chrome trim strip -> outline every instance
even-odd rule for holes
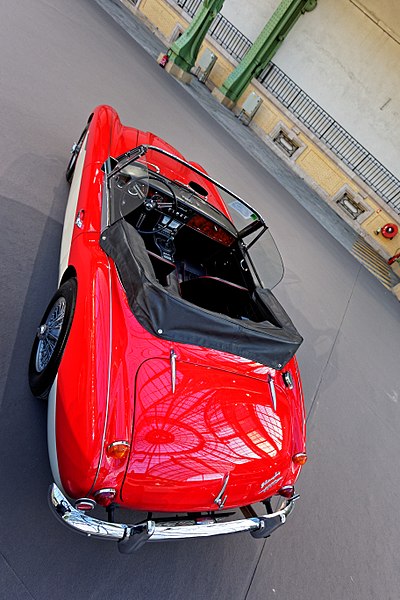
[[[176,386],[176,360],[177,356],[174,350],[175,349],[171,349],[170,354],[171,375],[171,384],[172,394],[176,393],[175,392]]]
[[[276,413],[277,401],[275,386],[273,377],[270,375],[269,374],[268,382],[271,394],[273,405],[274,410]]]
[[[106,492],[106,493],[110,492],[114,493],[114,495],[116,494],[116,490],[117,489],[108,487],[109,488],[102,488],[98,490],[94,493],[95,498],[100,494]]]
[[[118,440],[111,443],[107,446],[107,450],[109,450],[113,448],[118,445],[122,445],[128,447],[126,448],[130,448],[130,443],[124,440]]]
[[[106,409],[104,419],[104,423],[99,460],[94,480],[90,489],[87,493],[87,497],[93,492],[100,470],[106,448],[106,438],[108,421],[109,407],[110,402],[111,380],[112,353],[113,343],[113,323],[112,300],[112,282],[110,261],[107,256],[109,288],[109,350],[107,374],[108,378],[107,384],[106,401]]]
[[[85,503],[92,508],[84,509],[86,510],[93,510],[96,506],[96,502],[92,499],[84,497],[77,499],[74,503],[74,505],[76,509],[81,510],[77,505],[80,503]]]
[[[104,174],[103,182],[102,195],[101,218],[101,233],[108,227],[110,223],[110,219],[109,217],[110,211],[109,207],[110,203],[109,194],[107,174]]]
[[[146,532],[146,541],[164,541],[174,539],[183,539],[197,537],[207,537],[248,531],[255,537],[265,537],[269,535],[276,529],[285,523],[287,518],[292,513],[297,496],[290,499],[283,499],[281,506],[275,513],[241,519],[235,521],[198,523],[191,521],[155,522],[151,520],[135,525],[110,523],[93,518],[76,509],[72,505],[55,484],[51,484],[49,491],[49,503],[54,514],[64,523],[76,531],[88,536],[98,537],[115,541],[125,541],[140,533]]]

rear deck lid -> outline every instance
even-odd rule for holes
[[[123,501],[142,510],[182,512],[217,510],[221,501],[225,507],[244,505],[268,497],[281,481],[290,465],[290,447],[291,429],[290,406],[284,388],[273,381],[275,372],[270,369],[263,380],[212,367],[208,367],[181,361],[173,354],[171,359],[150,359],[142,364],[137,373],[135,415],[131,453],[122,492]]]

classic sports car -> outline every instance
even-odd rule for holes
[[[118,541],[120,551],[128,554],[146,542],[248,531],[256,538],[265,538],[287,520],[297,498],[293,486],[306,459],[304,408],[299,371],[294,354],[303,340],[271,291],[284,274],[280,256],[260,214],[157,136],[122,125],[115,111],[107,106],[96,107],[72,152],[66,175],[71,184],[61,244],[59,288],[51,301],[38,328],[29,365],[29,383],[34,395],[48,399],[48,438],[50,462],[54,480],[49,492],[50,506],[57,517],[74,530],[88,535]],[[133,523],[118,523],[116,508],[134,509]],[[94,517],[100,506],[107,510],[105,519]]]

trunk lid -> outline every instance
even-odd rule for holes
[[[246,505],[266,498],[279,488],[291,463],[291,408],[283,385],[278,384],[273,370],[262,379],[180,360],[153,358],[143,362],[137,373],[135,392],[135,418],[130,458],[122,490],[122,500],[142,510],[182,512],[217,510],[221,503],[225,508]]]

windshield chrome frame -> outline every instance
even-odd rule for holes
[[[110,204],[110,179],[124,168],[133,162],[142,157],[150,150],[157,152],[168,157],[189,169],[215,186],[217,190],[220,189],[229,195],[234,199],[240,202],[256,216],[256,220],[246,226],[242,229],[238,230],[230,216],[229,220],[237,234],[237,239],[242,245],[251,271],[257,282],[264,288],[264,284],[256,267],[248,251],[261,238],[268,228],[262,216],[248,203],[235,193],[200,169],[178,156],[157,146],[149,145],[140,145],[115,158],[110,156],[105,162],[102,167],[105,175],[103,194],[103,202],[101,220],[101,229],[102,233],[111,223]],[[258,233],[247,245],[244,238],[256,232]],[[214,208],[217,212],[226,217],[219,208],[208,202],[210,207]],[[160,172],[159,168],[153,163],[150,164],[156,168],[157,172]],[[282,264],[282,275],[277,283],[283,278],[283,262]]]
[[[110,200],[109,191],[109,180],[130,163],[135,161],[146,154],[149,149],[169,157],[189,169],[228,194],[234,199],[239,201],[256,215],[257,219],[240,231],[234,226],[238,234],[238,239],[242,239],[248,235],[262,228],[257,240],[268,228],[261,215],[251,206],[239,196],[230,190],[225,186],[185,160],[161,148],[151,145],[141,145],[115,158],[110,156],[105,162],[102,168],[105,174],[106,184],[106,195],[107,209],[105,212],[107,216],[107,220],[102,218],[102,230],[110,224],[110,217],[109,204]]]
[[[238,232],[238,238],[241,239],[251,233],[261,228],[264,229],[260,235],[268,228],[261,215],[251,206],[239,196],[222,184],[208,175],[198,168],[177,156],[165,150],[155,146],[149,145],[143,146],[148,150],[152,150],[165,155],[175,160],[184,166],[185,166],[211,183],[222,190],[227,193],[235,199],[239,201],[255,214],[257,216],[257,220],[240,231],[235,228]]]

